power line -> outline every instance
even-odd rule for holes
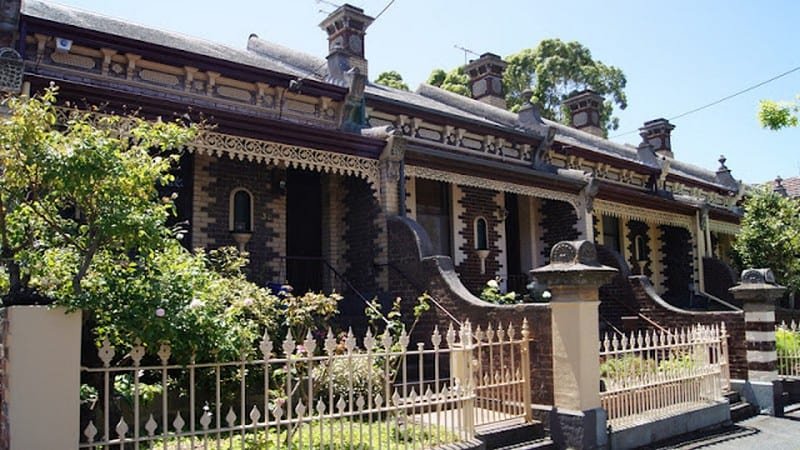
[[[390,0],[387,4],[376,16],[373,20],[373,22],[378,20],[381,16],[385,12],[390,8],[395,1],[396,0]]]
[[[794,68],[751,86],[724,97],[712,102],[685,112],[668,118],[667,120],[671,121],[682,118],[689,115],[703,110],[724,102],[740,95],[748,92],[800,70],[800,65]],[[631,134],[637,132],[639,128],[609,137],[614,138]]]

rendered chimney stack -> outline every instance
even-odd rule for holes
[[[365,53],[364,37],[367,29],[374,19],[364,14],[363,10],[348,4],[344,4],[336,9],[325,19],[319,25],[328,35],[329,48],[328,63],[330,75],[338,79],[345,79],[344,73],[353,68],[357,69],[364,77],[368,76],[368,68]]]
[[[469,85],[473,98],[482,102],[499,108],[506,109],[505,93],[502,82],[503,78],[503,73],[507,65],[500,56],[490,53],[485,53],[476,60],[471,61],[464,69],[470,78]]]
[[[571,126],[594,135],[602,137],[604,135],[604,131],[601,125],[600,116],[604,98],[600,95],[590,90],[584,90],[566,99],[563,103],[569,110],[571,114]]]
[[[641,138],[651,145],[656,154],[671,158],[675,158],[671,149],[671,132],[675,127],[666,119],[661,118],[648,121],[639,129]]]

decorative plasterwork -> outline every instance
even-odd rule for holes
[[[220,156],[227,155],[232,158],[274,164],[282,164],[290,167],[328,173],[354,176],[366,179],[373,185],[377,185],[378,175],[378,160],[291,145],[207,131],[201,133],[194,141],[187,146],[190,151],[205,154]]]
[[[741,228],[740,225],[731,223],[713,220],[709,220],[709,227],[711,232],[733,235],[738,234]]]
[[[377,160],[350,155],[250,138],[211,131],[202,131],[195,140],[187,145],[188,151],[219,157],[226,155],[231,158],[269,164],[283,165],[287,167],[353,176],[365,179],[374,186],[378,186],[379,174]],[[86,114],[89,119],[96,122],[105,115],[65,108],[58,108],[58,123],[66,123],[72,114]],[[122,118],[116,125],[120,133],[126,133],[132,126],[132,120]]]
[[[406,175],[427,179],[445,182],[458,185],[463,185],[496,191],[513,193],[533,197],[566,202],[578,209],[578,195],[563,192],[553,191],[541,188],[485,178],[442,171],[425,167],[407,165],[405,168]]]
[[[682,227],[692,231],[694,222],[694,216],[688,216],[662,211],[653,210],[636,206],[620,204],[600,199],[596,199],[593,204],[595,213],[603,214],[628,220],[637,220],[648,223],[652,223]]]

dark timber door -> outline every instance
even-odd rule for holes
[[[287,173],[287,264],[287,280],[294,288],[296,295],[301,295],[309,290],[318,291],[322,289],[322,236],[321,221],[322,217],[321,182],[319,173],[289,169]]]
[[[505,221],[506,244],[506,248],[508,275],[507,281],[508,291],[514,291],[520,293],[524,293],[527,282],[527,276],[522,270],[520,252],[520,221],[517,195],[512,193],[505,193],[505,208],[507,213]]]

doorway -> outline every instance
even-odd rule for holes
[[[301,295],[308,291],[322,291],[323,262],[322,257],[322,207],[321,178],[319,173],[299,170],[289,169],[287,173],[286,188],[287,220],[286,218],[287,240],[286,246],[287,250],[286,270],[287,280],[293,287],[296,295]]]

